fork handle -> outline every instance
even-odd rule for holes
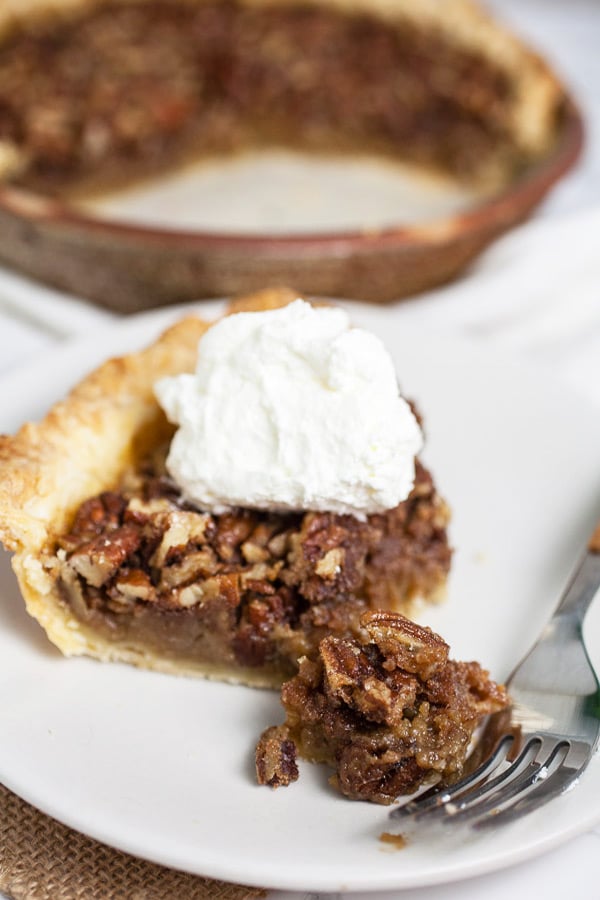
[[[596,527],[588,542],[587,549],[561,598],[553,617],[571,616],[581,623],[591,603],[600,588],[600,521]]]

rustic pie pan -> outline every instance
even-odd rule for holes
[[[238,3],[198,0],[1,0],[0,33],[17,35],[5,74],[5,113],[4,167],[11,182],[0,183],[0,260],[58,287],[123,312],[205,297],[228,295],[288,282],[304,293],[385,302],[417,293],[452,279],[494,238],[526,217],[579,156],[583,129],[580,114],[547,64],[475,4],[461,0],[319,0],[242,0]],[[399,220],[396,226],[340,232],[269,234],[214,233],[134,224],[97,217],[63,199],[73,193],[45,180],[36,155],[49,130],[51,154],[41,162],[53,166],[63,138],[49,127],[72,96],[74,125],[98,126],[131,113],[158,142],[171,140],[170,123],[178,108],[180,117],[171,146],[177,153],[221,151],[253,146],[323,149],[393,151],[405,143],[406,159],[468,175],[473,184],[508,184],[461,212],[416,225]],[[87,175],[110,178],[110,167],[95,166],[98,139],[83,129],[81,187]],[[134,181],[143,174],[145,160],[126,144],[137,136],[130,122],[116,163],[124,156]],[[55,45],[50,12],[68,25]],[[362,60],[380,58],[381,66],[362,66]],[[179,121],[191,110],[189,131]],[[483,119],[483,135],[470,126]],[[417,140],[410,147],[414,124]]]
[[[553,185],[572,167],[579,155],[583,139],[582,117],[573,102],[566,102],[559,133],[551,151],[500,192],[460,214],[416,226],[386,228],[382,230],[287,236],[268,234],[250,236],[141,227],[103,220],[78,212],[62,201],[9,185],[0,186],[0,260],[40,280],[120,312],[130,312],[193,299],[234,294],[288,282],[307,294],[355,298],[382,303],[417,293],[451,280],[496,237],[528,217]]]

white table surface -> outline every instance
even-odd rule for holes
[[[492,0],[491,5],[525,34],[553,61],[580,101],[588,122],[588,143],[581,165],[552,194],[531,224],[502,239],[460,283],[397,307],[396,314],[440,331],[465,334],[480,342],[489,342],[553,370],[600,407],[600,3],[589,0]],[[388,893],[353,895],[361,900],[384,900],[402,895],[403,900],[499,900],[506,897],[540,896],[547,900],[599,897],[597,858],[600,853],[600,825],[544,856],[501,872],[455,884]],[[111,322],[112,316],[0,270],[0,373],[29,360],[57,341]],[[279,900],[325,900],[325,895],[281,893],[271,894]]]

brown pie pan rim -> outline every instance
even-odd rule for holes
[[[346,231],[311,234],[238,234],[168,229],[109,221],[79,212],[64,201],[7,184],[0,186],[0,261],[37,280],[119,312],[127,313],[190,300],[232,295],[288,283],[300,292],[311,295],[338,296],[374,302],[390,302],[423,292],[452,280],[498,236],[527,219],[552,188],[577,163],[584,141],[583,117],[573,100],[567,99],[553,149],[502,190],[461,213],[422,224],[361,231]]]

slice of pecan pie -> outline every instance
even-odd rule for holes
[[[38,424],[26,424],[14,437],[0,437],[0,539],[14,552],[13,563],[28,609],[65,655],[88,654],[102,660],[119,660],[169,672],[201,675],[258,685],[277,685],[296,671],[299,657],[312,654],[326,635],[352,636],[362,613],[372,608],[408,609],[415,597],[435,598],[444,584],[451,558],[446,533],[448,511],[427,470],[417,461],[413,492],[395,508],[360,519],[328,512],[265,512],[237,507],[223,514],[208,513],[190,503],[164,469],[172,428],[154,397],[153,386],[160,377],[193,370],[199,341],[209,324],[191,316],[175,325],[147,350],[109,361],[86,378]],[[290,301],[290,292],[274,290],[233,305],[235,311],[278,307]]]

